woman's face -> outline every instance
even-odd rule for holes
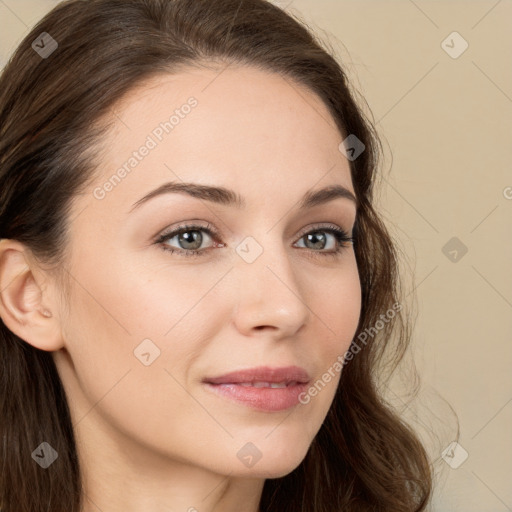
[[[327,187],[343,187],[354,194],[347,158],[338,150],[342,138],[323,103],[308,90],[278,76],[252,68],[231,66],[224,71],[194,70],[155,78],[125,97],[115,110],[116,124],[105,143],[100,174],[88,191],[75,199],[70,217],[70,254],[65,266],[71,285],[70,303],[59,312],[64,349],[52,353],[67,392],[80,451],[143,468],[146,460],[162,464],[181,463],[222,474],[268,478],[286,475],[302,461],[332,402],[340,376],[339,363],[355,334],[361,307],[360,283],[353,246],[336,238],[335,228],[351,235],[356,217],[356,203],[341,194],[324,195],[304,206],[307,195]],[[171,189],[189,183],[189,193]],[[249,369],[248,373],[216,378]],[[199,187],[222,188],[222,192],[207,190]],[[308,391],[318,381],[316,393]]]

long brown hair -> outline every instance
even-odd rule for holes
[[[156,74],[175,73],[186,66],[243,63],[276,73],[316,93],[328,108],[340,132],[340,141],[352,133],[366,146],[363,152],[349,164],[358,204],[354,246],[362,287],[362,312],[353,344],[361,348],[343,368],[339,387],[329,413],[302,463],[290,475],[265,481],[261,503],[261,512],[358,512],[367,511],[418,512],[426,509],[432,494],[432,468],[419,437],[386,402],[377,389],[378,371],[385,359],[395,365],[402,359],[412,335],[406,311],[392,307],[400,302],[399,266],[395,244],[372,203],[381,146],[377,133],[355,100],[355,94],[342,67],[300,19],[263,0],[67,0],[56,6],[27,35],[11,57],[0,78],[0,237],[21,241],[41,261],[49,264],[58,272],[65,260],[71,199],[82,192],[99,165],[97,149],[110,125],[105,123],[117,101],[130,90]],[[12,333],[0,321],[0,434],[1,438],[0,503],[2,512],[79,512],[83,505],[81,475],[66,396],[50,353],[36,349]],[[60,454],[57,460],[45,471],[35,464],[30,453],[45,440]],[[58,43],[56,47],[46,35],[37,48],[32,47],[44,31]],[[394,310],[393,320],[382,323],[382,315]],[[43,47],[54,52],[43,57]]]

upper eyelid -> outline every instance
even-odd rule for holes
[[[157,240],[164,238],[172,238],[178,234],[182,232],[193,231],[205,231],[211,233],[211,235],[220,237],[220,233],[214,227],[210,225],[206,226],[191,224],[184,224],[170,229],[165,229],[159,234],[156,237]]]

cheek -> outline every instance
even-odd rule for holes
[[[219,293],[220,287],[214,287],[227,269],[211,268],[200,271],[178,266],[148,265],[120,255],[106,259],[101,266],[91,252],[73,267],[75,281],[71,298],[72,310],[65,327],[65,338],[79,378],[90,383],[90,399],[97,399],[129,370],[143,371],[142,382],[157,389],[169,385],[171,379],[166,370],[181,382],[187,382],[189,369],[202,352],[205,346],[221,328],[227,315],[210,314],[218,311],[227,304],[226,293]],[[115,261],[115,265],[108,265],[108,261]]]
[[[361,311],[361,289],[357,265],[354,257],[334,275],[329,279],[317,279],[317,285],[311,287],[309,306],[315,313],[315,326],[314,330],[321,342],[317,344],[316,350],[317,366],[319,370],[304,398],[304,403],[309,403],[316,412],[321,415],[326,414],[334,397],[343,368],[344,357],[356,333]]]
[[[187,435],[200,435],[194,431],[196,423],[176,421],[176,411],[180,411],[180,417],[206,419],[204,410],[191,398],[186,386],[189,369],[201,352],[202,343],[209,338],[201,331],[202,327],[188,311],[200,297],[201,289],[196,289],[196,294],[180,294],[177,289],[171,289],[160,280],[147,280],[141,272],[128,274],[129,278],[114,280],[112,273],[107,281],[108,269],[103,268],[101,272],[83,272],[80,276],[89,275],[87,291],[79,285],[73,288],[71,313],[64,327],[63,332],[72,363],[59,365],[63,379],[68,385],[68,394],[73,404],[74,423],[80,422],[84,428],[105,422],[122,432],[144,444],[166,437],[185,440]]]
[[[318,330],[323,329],[327,336],[323,348],[332,358],[345,351],[349,346],[356,332],[360,317],[361,309],[361,286],[355,256],[351,253],[337,271],[318,275],[312,277],[309,283],[308,305],[314,313],[313,318]]]

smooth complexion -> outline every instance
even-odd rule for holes
[[[342,186],[354,194],[348,161],[338,148],[343,138],[324,104],[311,91],[279,76],[253,68],[232,65],[225,70],[199,69],[155,77],[125,96],[115,109],[116,123],[100,153],[103,162],[89,191],[75,198],[70,218],[70,252],[61,269],[70,281],[69,302],[63,300],[56,280],[18,242],[3,240],[0,247],[0,262],[4,283],[11,283],[2,293],[1,314],[8,327],[34,346],[51,351],[68,396],[84,478],[85,512],[256,511],[265,479],[285,476],[300,464],[326,416],[339,381],[339,375],[306,404],[297,403],[282,410],[264,410],[209,390],[204,379],[259,366],[274,368],[297,366],[307,371],[313,384],[348,348],[358,325],[361,305],[360,281],[352,244],[338,242],[328,228],[337,227],[351,235],[356,217],[356,204],[342,195],[307,208],[299,209],[304,194],[331,186]],[[99,201],[93,194],[146,140],[150,132],[193,95],[198,105],[118,184]],[[186,182],[231,189],[245,201],[245,207],[200,199],[184,193],[163,193],[141,202],[141,198],[168,182]],[[133,353],[144,340],[150,340],[161,352],[147,367]],[[236,455],[250,442],[262,456],[252,467]],[[197,226],[181,239],[176,235],[158,243],[158,237],[185,225]],[[250,264],[236,248],[251,236],[247,251],[263,250]],[[196,236],[202,255],[186,256]],[[321,236],[308,242],[307,234],[316,232]],[[200,230],[209,226],[215,235]]]

